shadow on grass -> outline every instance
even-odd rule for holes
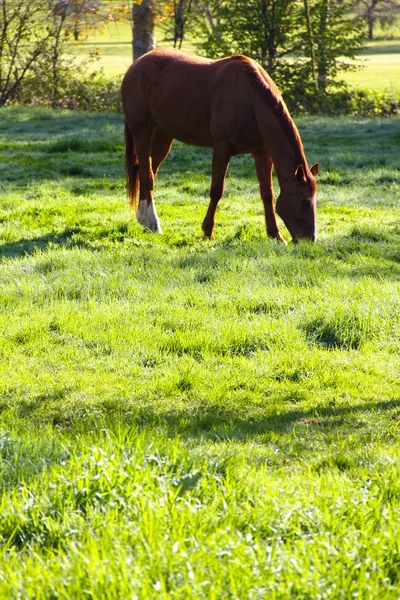
[[[248,417],[244,418],[234,411],[211,406],[195,412],[193,409],[181,410],[157,411],[151,406],[143,406],[139,409],[126,406],[122,408],[120,402],[104,403],[101,408],[98,404],[89,406],[75,406],[73,415],[66,413],[58,402],[67,396],[67,391],[58,389],[52,394],[41,395],[29,402],[23,402],[14,408],[18,420],[23,421],[28,420],[31,425],[43,426],[43,420],[60,429],[100,429],[104,427],[112,429],[116,425],[121,425],[160,429],[170,435],[194,440],[199,439],[211,441],[233,440],[244,442],[271,436],[277,441],[276,436],[292,434],[296,430],[299,434],[299,440],[307,441],[307,433],[301,433],[301,429],[328,435],[344,428],[348,431],[354,432],[363,428],[373,415],[377,416],[382,412],[386,418],[398,421],[400,417],[400,399],[361,402],[355,405],[337,406],[332,404],[304,409],[291,409],[259,418]],[[6,414],[10,407],[3,403],[0,411]],[[49,411],[49,402],[53,407]]]
[[[120,435],[130,431],[134,437],[139,432],[148,433],[151,439],[160,434],[172,439],[176,437],[192,446],[208,444],[224,443],[229,454],[229,443],[234,456],[239,444],[254,444],[253,448],[276,450],[273,457],[267,459],[269,464],[279,468],[286,465],[287,460],[310,460],[318,470],[333,466],[343,471],[358,466],[358,454],[365,448],[368,453],[371,442],[384,443],[398,438],[398,424],[400,420],[400,399],[376,401],[367,400],[351,406],[318,406],[307,409],[290,408],[286,411],[257,418],[242,416],[233,410],[210,407],[197,411],[192,408],[181,410],[158,411],[152,406],[142,406],[139,410],[117,402],[112,404],[100,402],[95,404],[74,406],[71,413],[65,409],[69,390],[58,389],[53,393],[41,395],[31,401],[16,404],[0,403],[0,412],[3,424],[11,423],[14,430],[37,432],[47,427],[58,433],[76,439],[76,436]]]
[[[58,234],[47,234],[39,237],[27,239],[25,238],[12,242],[6,243],[0,246],[0,260],[18,258],[31,255],[38,251],[45,251],[51,247],[79,248],[83,248],[91,250],[96,250],[93,246],[81,240],[74,240],[72,237],[81,231],[78,229],[69,228]]]
[[[296,409],[282,412],[259,419],[243,418],[233,412],[218,409],[199,411],[196,415],[192,415],[187,411],[172,411],[156,413],[150,408],[144,408],[137,412],[134,417],[120,418],[124,421],[133,422],[138,425],[166,428],[169,434],[193,438],[200,437],[212,440],[230,440],[247,441],[266,434],[284,434],[291,433],[296,426],[311,426],[323,432],[328,432],[346,425],[347,428],[358,429],[363,425],[360,421],[363,416],[368,417],[381,411],[392,413],[391,417],[397,417],[400,404],[400,398],[395,400],[372,402],[364,402],[356,405],[335,407],[331,405],[323,407],[319,406],[308,410]]]
[[[64,136],[68,133],[87,138],[88,133],[104,131],[108,134],[112,131],[122,131],[123,119],[120,114],[106,113],[87,113],[78,111],[50,110],[45,108],[15,107],[8,107],[1,110],[2,119],[0,129],[4,139],[10,139],[20,141],[48,140],[50,136]]]

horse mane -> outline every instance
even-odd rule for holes
[[[255,61],[241,55],[234,58],[240,58],[246,68],[249,79],[256,89],[261,93],[262,97],[274,115],[286,136],[298,160],[298,164],[307,167],[305,158],[303,145],[298,131],[291,117],[284,101],[276,85],[266,71]]]

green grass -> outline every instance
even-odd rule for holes
[[[362,53],[360,57],[360,69],[344,74],[343,79],[349,86],[359,88],[390,92],[394,95],[400,91],[400,43],[399,39],[383,41],[369,42],[366,49]]]
[[[218,213],[215,242],[202,240],[200,227],[208,202],[210,151],[175,144],[155,183],[155,196],[164,234],[154,237],[135,223],[124,198],[122,117],[15,108],[0,110],[0,462],[1,474],[0,547],[0,596],[6,598],[346,598],[399,598],[400,481],[399,462],[400,385],[399,372],[400,334],[399,119],[304,118],[297,120],[310,164],[319,159],[318,244],[278,245],[265,237],[261,203],[251,158],[234,158]]]

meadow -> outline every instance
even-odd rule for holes
[[[400,92],[400,45],[398,28],[394,28],[392,33],[395,37],[388,39],[381,37],[372,42],[368,42],[356,62],[358,69],[343,73],[340,77],[350,89],[357,88],[374,90],[381,92],[392,93],[394,96]],[[132,62],[132,46],[130,25],[126,23],[115,23],[100,31],[92,30],[88,32],[86,38],[75,47],[73,52],[81,57],[87,57],[89,52],[97,52],[97,59],[89,68],[96,71],[102,68],[106,76],[118,78],[122,77]],[[172,43],[168,36],[167,30],[160,24],[156,31],[157,44],[162,47],[171,47]],[[182,50],[191,53],[196,53],[196,40],[189,36],[183,43]],[[378,30],[378,35],[382,36],[384,32]]]
[[[359,68],[355,71],[348,72],[343,75],[343,79],[348,86],[356,88],[376,90],[380,92],[386,92],[390,93],[394,96],[400,92],[400,42],[398,38],[393,40],[380,40],[369,42],[359,58]]]
[[[267,239],[253,162],[248,156],[234,157],[218,212],[214,242],[201,238],[201,222],[208,204],[211,151],[175,144],[157,179],[154,193],[164,235],[152,235],[137,224],[126,203],[123,176],[123,129],[122,116],[22,108],[0,109],[0,597],[25,599],[136,598],[272,599],[301,598],[398,598],[400,593],[400,221],[400,118],[374,119],[311,117],[297,119],[309,163],[319,161],[318,242],[284,246]]]

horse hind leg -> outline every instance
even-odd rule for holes
[[[137,220],[145,227],[149,229],[154,233],[162,233],[162,232],[153,197],[153,190],[154,180],[161,164],[168,154],[172,144],[173,139],[157,128],[149,140],[150,135],[137,142],[137,151],[139,159],[139,169],[140,183],[139,204],[137,214]]]
[[[151,151],[152,132],[145,132],[147,133],[136,137],[135,141],[137,154],[139,163],[139,176],[140,180],[139,203],[136,215],[138,222],[146,228],[150,229],[153,233],[162,233],[159,219],[156,210],[153,198],[153,192],[154,176],[152,168]]]
[[[152,158],[152,168],[154,179],[162,163],[168,155],[173,142],[173,138],[172,138],[160,129],[157,129],[153,135],[152,144],[151,154]]]
[[[230,147],[226,144],[219,144],[213,148],[212,167],[212,179],[210,191],[210,201],[206,215],[203,221],[202,227],[203,233],[206,238],[212,238],[215,221],[215,214],[218,203],[223,194],[225,178],[231,156]]]

